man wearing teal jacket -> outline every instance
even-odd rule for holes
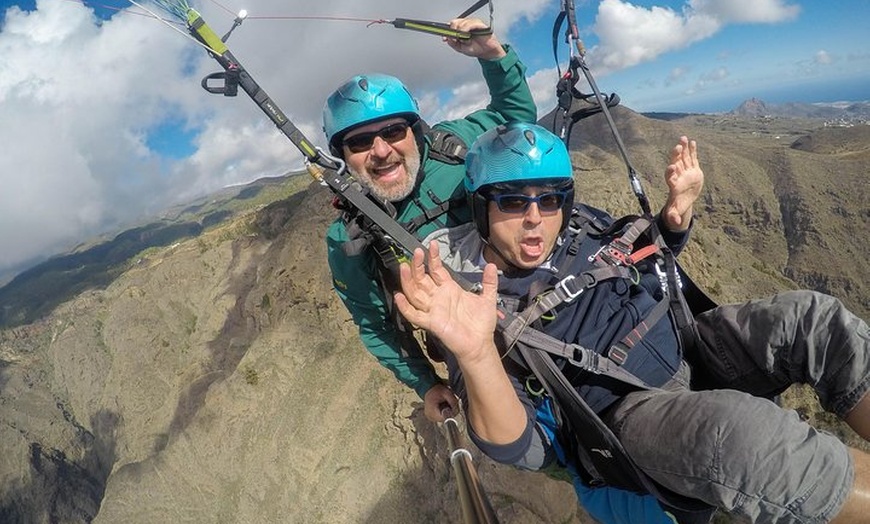
[[[324,110],[324,129],[332,152],[345,160],[350,171],[370,192],[373,197],[395,211],[395,218],[421,239],[436,229],[471,221],[462,183],[465,170],[462,160],[465,145],[469,145],[483,132],[510,121],[536,122],[536,108],[525,77],[525,67],[511,48],[501,44],[493,34],[473,36],[470,40],[444,39],[454,50],[479,60],[491,97],[489,105],[460,119],[438,123],[431,129],[440,133],[433,135],[420,118],[417,103],[402,83],[394,77],[378,74],[359,75],[344,83],[328,98]],[[426,400],[426,416],[432,421],[442,421],[441,414],[431,407],[446,403],[456,409],[456,398],[439,379],[426,356],[392,318],[382,281],[379,256],[371,246],[365,247],[365,224],[361,227],[345,213],[327,231],[328,259],[335,289],[359,328],[360,338],[367,349],[387,369]],[[484,28],[486,24],[476,19],[458,19],[451,22],[452,28],[465,31]]]

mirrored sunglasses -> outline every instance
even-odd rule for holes
[[[361,133],[348,137],[343,140],[343,144],[353,153],[359,153],[367,151],[372,147],[375,137],[379,137],[391,144],[400,141],[406,137],[409,126],[408,122],[399,122],[387,126],[377,131]]]
[[[525,213],[532,203],[537,203],[538,207],[541,212],[554,212],[560,210],[567,197],[567,192],[563,191],[549,192],[535,196],[531,196],[522,194],[494,194],[488,198],[496,203],[498,208],[501,212],[508,213]]]

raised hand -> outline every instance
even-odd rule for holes
[[[436,336],[460,360],[477,358],[483,353],[496,350],[492,339],[496,324],[497,272],[494,265],[488,264],[483,273],[482,291],[479,295],[462,289],[454,280],[441,261],[436,242],[431,242],[428,256],[420,249],[415,250],[411,264],[402,264],[400,270],[401,292],[396,293],[395,300],[398,309],[408,321]],[[428,257],[428,273],[424,264],[424,255]]]
[[[472,57],[490,60],[498,59],[506,55],[502,45],[493,33],[474,36],[469,39],[460,39],[445,37],[443,39],[451,48],[458,52]],[[488,27],[482,20],[475,18],[457,18],[450,21],[450,27],[456,30],[468,32],[478,29],[485,29]]]
[[[665,176],[669,191],[667,201],[662,211],[662,218],[666,227],[672,231],[684,231],[689,227],[693,213],[693,205],[699,196],[703,187],[704,176],[698,161],[696,142],[682,135],[679,142],[671,151],[670,163],[666,168]]]
[[[516,441],[531,422],[504,368],[493,339],[498,314],[496,306],[498,277],[495,264],[487,264],[483,272],[482,291],[478,294],[463,290],[453,279],[440,260],[437,243],[431,242],[428,254],[429,272],[424,265],[424,252],[420,249],[415,250],[411,263],[400,266],[401,291],[395,295],[395,303],[407,320],[437,336],[456,357],[463,374],[468,403],[466,407],[469,423],[480,438],[496,444],[508,444]],[[434,391],[431,397],[428,392],[425,401],[432,405],[444,391]],[[429,417],[436,420],[444,417]]]

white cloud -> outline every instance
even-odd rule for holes
[[[485,82],[481,81],[473,81],[456,86],[450,90],[450,96],[446,105],[431,106],[428,102],[421,106],[421,111],[428,116],[431,123],[445,120],[462,118],[464,116],[476,110],[484,108],[488,102],[488,93]]]
[[[536,105],[539,119],[555,109],[557,103],[555,89],[559,79],[559,75],[556,68],[552,68],[539,70],[527,78]]]
[[[594,29],[599,38],[599,43],[591,49],[589,61],[593,70],[602,75],[652,60],[664,53],[681,49],[701,40],[711,37],[727,25],[739,23],[777,23],[793,20],[801,9],[782,0],[690,0],[679,13],[670,8],[655,6],[648,8],[617,0],[603,0],[599,6]]]
[[[688,74],[690,68],[680,67],[676,67],[671,70],[668,75],[665,82],[665,86],[667,87],[679,82]]]
[[[699,91],[708,89],[712,86],[726,82],[730,80],[730,74],[728,69],[724,67],[719,67],[701,75],[698,80],[695,86],[695,91]]]
[[[715,18],[724,24],[739,23],[776,23],[794,20],[800,12],[800,7],[796,5],[789,5],[788,1],[778,0],[690,0],[689,4],[694,11]]]
[[[617,0],[602,0],[595,23],[595,31],[601,42],[590,51],[590,61],[595,64],[594,70],[603,74],[649,61],[663,53],[685,47],[692,43],[710,36],[720,29],[721,23],[714,18],[701,13],[678,13],[668,8],[660,7],[644,8]]]
[[[0,159],[0,273],[30,260],[69,247],[86,238],[225,185],[277,174],[300,167],[302,156],[243,92],[236,99],[208,94],[199,87],[202,77],[221,68],[203,49],[153,19],[122,12],[103,22],[89,8],[73,1],[37,0],[36,10],[27,13],[14,6],[0,16],[0,141],[5,147]],[[470,107],[485,104],[477,62],[452,51],[435,37],[382,25],[366,27],[366,23],[259,19],[292,14],[365,18],[400,17],[445,21],[468,8],[467,0],[409,3],[399,0],[336,0],[326,3],[277,0],[247,0],[248,20],[235,30],[228,43],[235,57],[310,140],[323,146],[320,113],[327,94],[346,78],[365,71],[381,71],[399,76],[420,100],[427,118],[460,116]],[[193,154],[180,160],[162,157],[148,146],[148,133],[170,118],[194,129]],[[533,20],[542,14],[548,0],[504,0],[497,3],[494,27],[505,42],[513,24],[523,18]],[[229,29],[235,16],[214,3],[196,3],[207,23],[220,35]],[[439,102],[438,92],[454,92],[447,104]],[[485,6],[476,16],[488,17]]]
[[[146,45],[157,29],[153,24],[134,27],[132,17],[121,17],[98,28],[88,11],[70,2],[49,2],[39,5],[39,10],[27,14],[14,7],[7,12],[0,39],[0,51],[5,57],[0,69],[0,130],[5,153],[0,158],[0,179],[5,190],[0,194],[0,242],[4,247],[0,260],[0,270],[49,251],[56,246],[70,244],[105,225],[127,219],[147,208],[149,191],[141,192],[139,188],[153,185],[148,181],[161,178],[158,165],[142,144],[142,131],[164,116],[173,102],[184,103],[185,95],[180,76],[172,69],[177,61],[162,59],[161,53],[183,57],[182,42],[174,41],[158,52]]]

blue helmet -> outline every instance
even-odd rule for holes
[[[573,171],[569,154],[565,145],[558,137],[543,127],[533,124],[514,122],[487,131],[476,140],[467,153],[465,187],[471,201],[472,215],[478,231],[483,238],[488,238],[489,229],[488,218],[488,191],[496,185],[529,186],[536,185],[560,187],[567,191],[568,195],[563,206],[563,229],[568,225],[574,200]]]
[[[383,74],[366,74],[355,76],[344,83],[328,97],[323,110],[323,128],[332,154],[339,154],[341,149],[339,141],[347,131],[359,126],[388,117],[406,117],[412,124],[419,120],[419,109],[416,101],[401,81],[394,77]]]

